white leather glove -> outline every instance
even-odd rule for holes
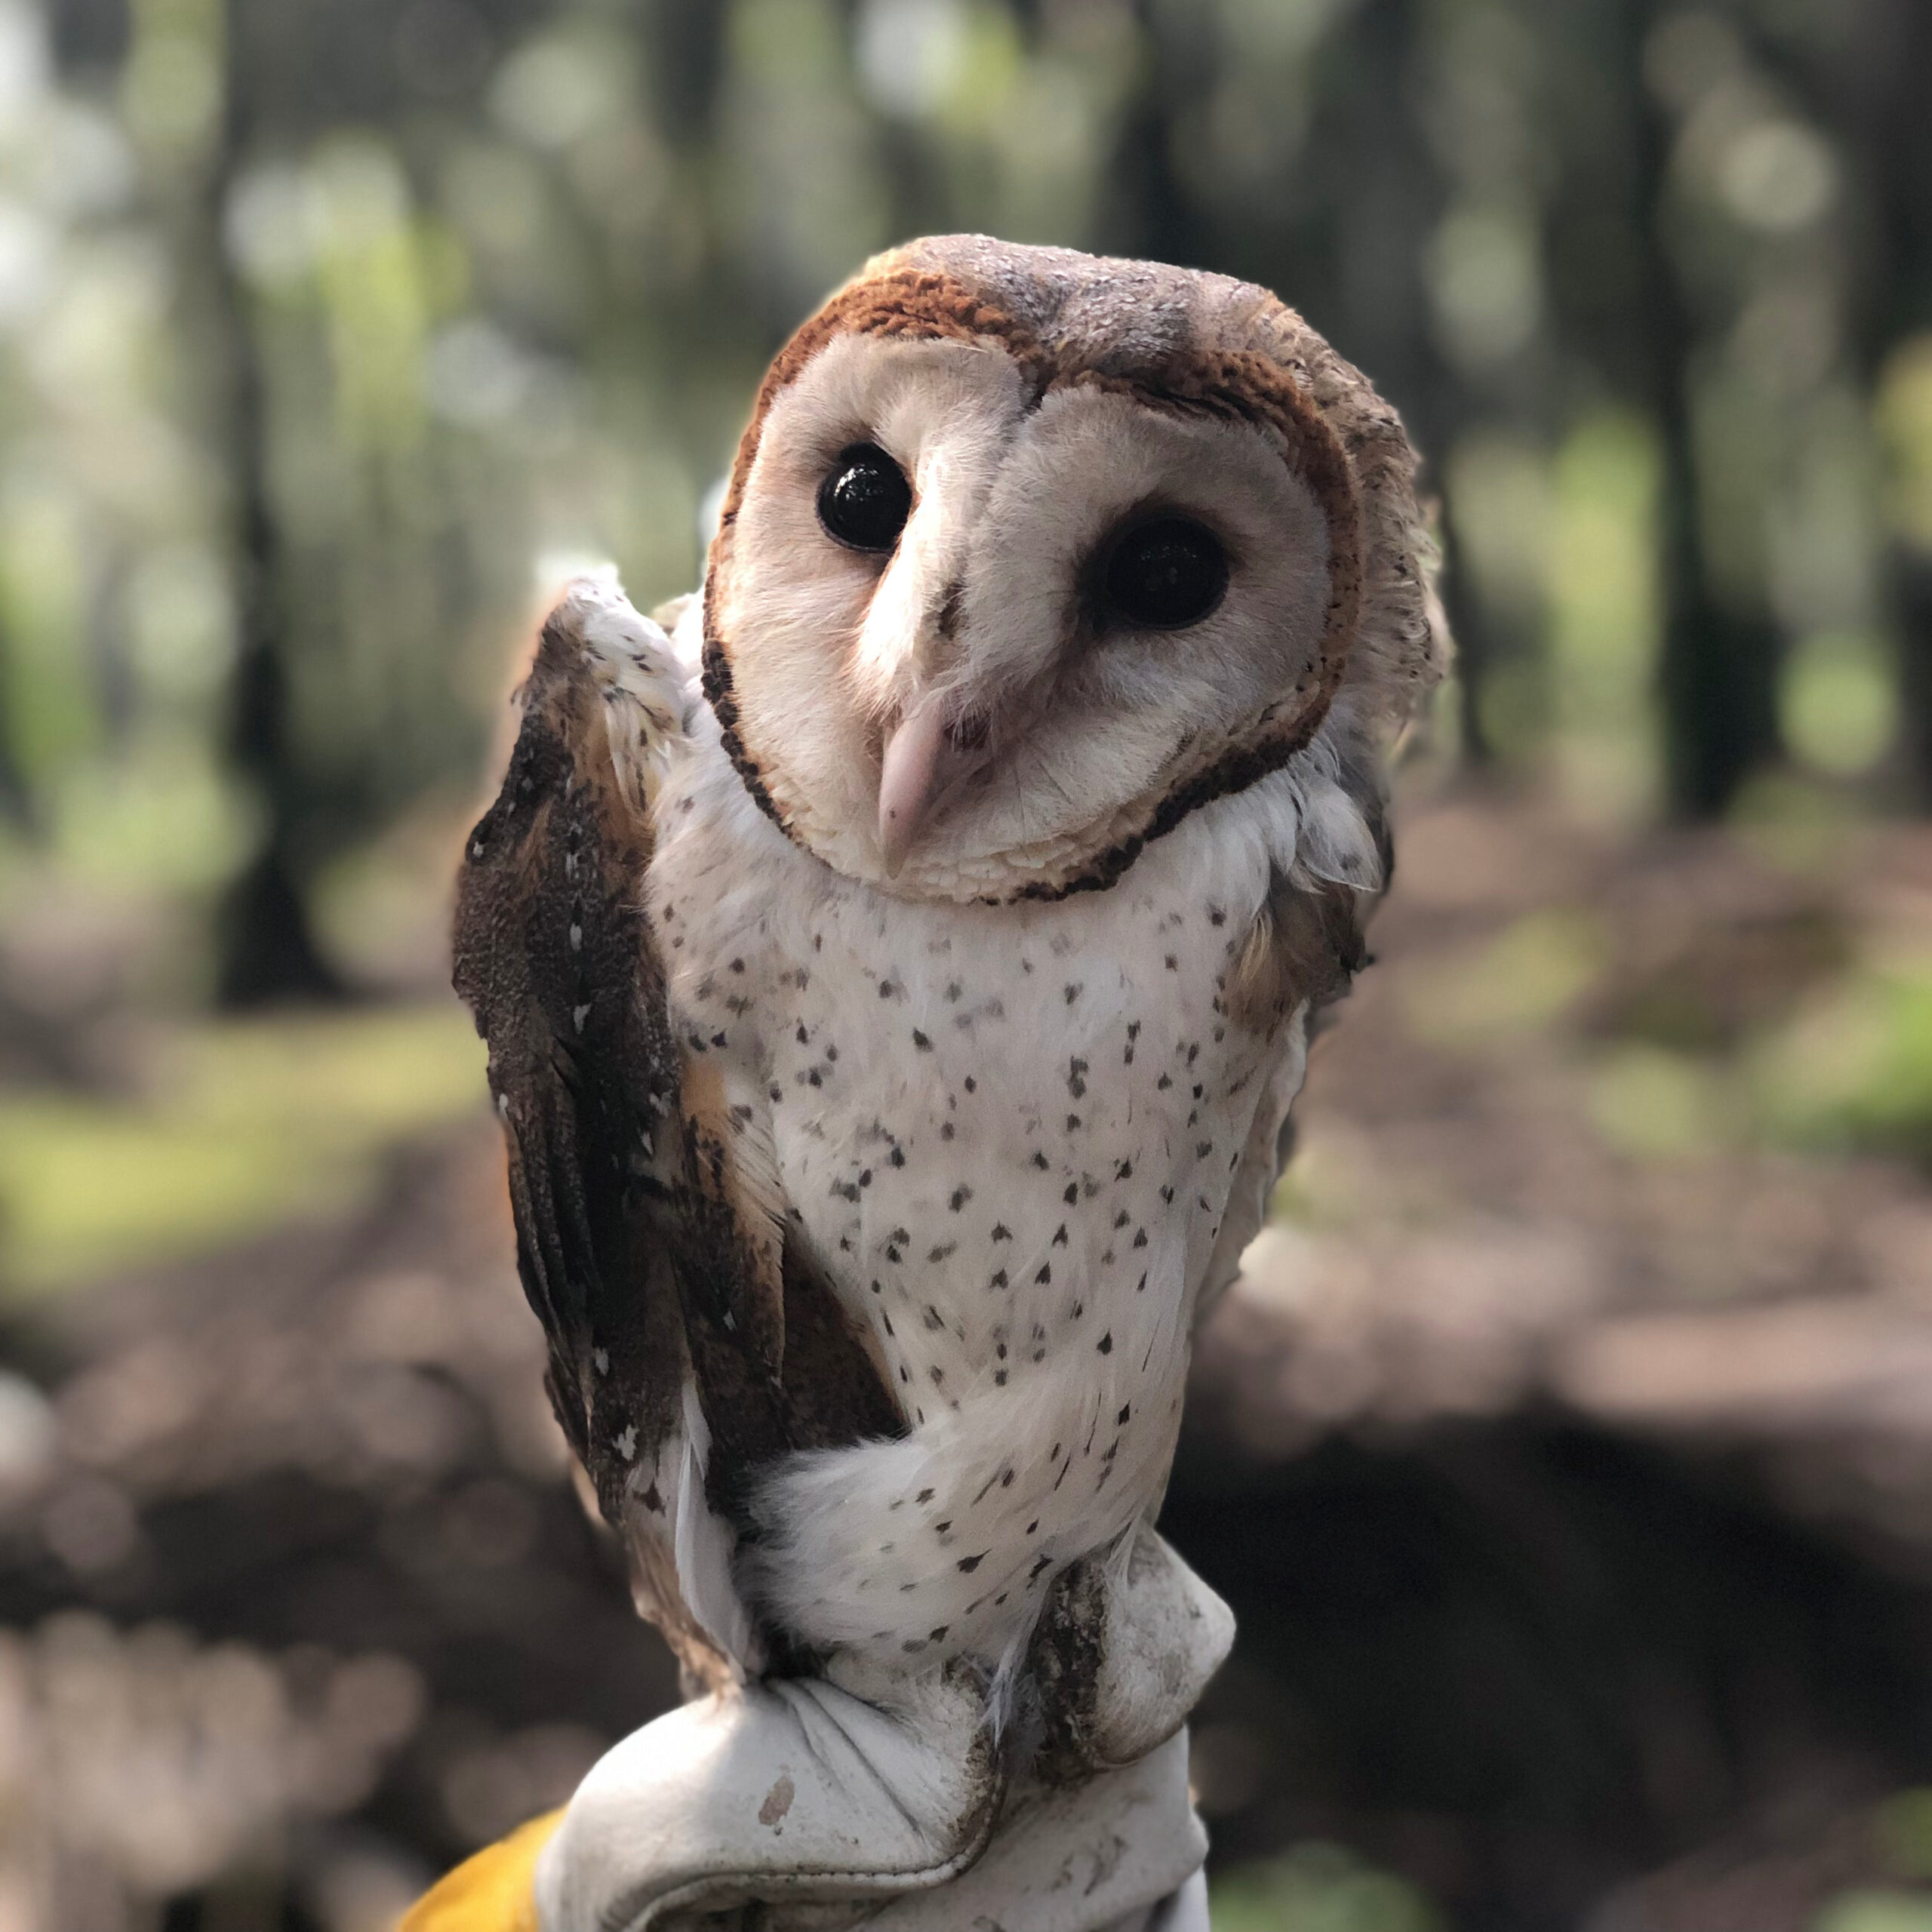
[[[1145,1528],[1073,1583],[1035,1640],[1032,1663],[1043,1701],[1027,1764],[1008,1775],[1015,1740],[995,1738],[984,1687],[968,1669],[864,1682],[835,1657],[824,1678],[753,1682],[670,1712],[616,1746],[585,1779],[537,1866],[535,1898],[543,1932],[837,1932],[863,1922],[875,1932],[950,1932],[986,1922],[1008,1932],[1206,1932],[1204,1888],[1196,1881],[1207,1841],[1188,1799],[1185,1718],[1232,1640],[1232,1614],[1152,1531]]]

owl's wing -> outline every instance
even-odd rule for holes
[[[470,835],[458,886],[454,979],[489,1047],[489,1083],[506,1134],[520,1277],[549,1343],[549,1388],[561,1425],[634,1561],[641,1603],[697,1677],[715,1680],[723,1651],[741,1662],[760,1649],[729,1581],[730,1537],[755,1471],[788,1451],[901,1426],[875,1371],[799,1256],[785,1252],[783,1204],[768,1136],[721,1082],[704,1042],[675,1035],[663,952],[646,909],[645,876],[654,848],[654,816],[699,701],[666,638],[609,583],[576,583],[545,623],[522,694],[522,726],[498,798]]]
[[[652,1472],[681,1425],[686,1355],[680,1294],[664,1222],[681,1163],[681,1058],[669,1032],[663,966],[646,922],[642,887],[652,848],[651,808],[684,722],[683,678],[661,633],[639,618],[613,587],[590,580],[574,585],[544,623],[521,697],[521,726],[498,798],[470,834],[459,879],[454,978],[489,1048],[489,1083],[506,1137],[521,1281],[548,1341],[549,1393],[561,1425],[614,1525],[621,1526],[632,1471]]]
[[[1292,1108],[1304,1079],[1309,1046],[1366,959],[1362,923],[1376,894],[1343,884],[1297,879],[1278,868],[1272,875],[1269,897],[1230,977],[1226,1001],[1236,1020],[1275,1037],[1277,1050],[1262,1081],[1250,1134],[1235,1171],[1227,1208],[1196,1305],[1196,1321],[1204,1318],[1238,1273],[1241,1254],[1266,1224],[1272,1195],[1293,1153],[1295,1136]],[[1372,829],[1386,877],[1392,860],[1380,818]]]

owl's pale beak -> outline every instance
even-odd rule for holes
[[[896,877],[950,776],[946,715],[941,703],[929,697],[914,705],[892,731],[884,746],[878,791],[878,839],[888,875]]]

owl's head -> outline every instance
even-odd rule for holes
[[[1107,884],[1195,805],[1251,783],[1306,747],[1332,715],[1357,737],[1404,717],[1440,669],[1429,543],[1413,492],[1414,457],[1394,411],[1299,318],[1262,288],[1205,273],[956,236],[914,243],[875,261],[796,333],[770,370],[738,453],[706,574],[705,686],[747,786],[789,835],[840,872],[906,897],[1007,900]]]

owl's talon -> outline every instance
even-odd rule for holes
[[[1232,1647],[1235,1625],[1229,1607],[1156,1532],[1143,1524],[1114,1552],[1089,1560],[1067,1572],[1045,1608],[1029,1654],[1045,1731],[1038,1756],[1041,1774],[1051,1783],[1064,1783],[1140,1761],[1179,1731]]]

